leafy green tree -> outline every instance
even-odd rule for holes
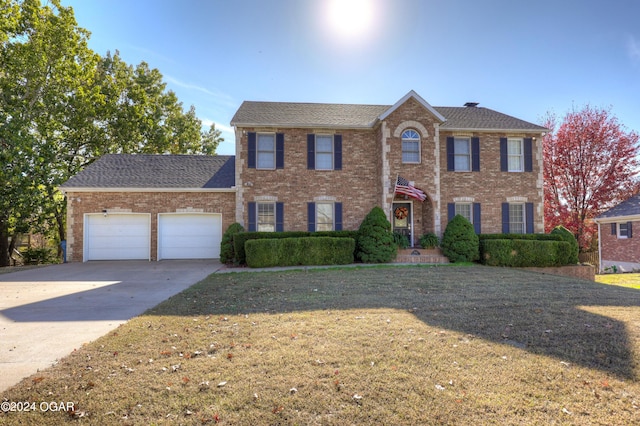
[[[72,8],[60,6],[60,0],[51,0],[44,4],[39,0],[0,0],[0,130],[0,158],[4,167],[0,172],[0,267],[9,263],[9,240],[15,241],[15,235],[26,228],[53,233],[58,242],[65,238],[65,202],[57,187],[100,156],[107,153],[169,153],[214,154],[218,143],[223,140],[213,127],[205,133],[193,107],[185,112],[175,93],[167,90],[161,73],[143,62],[134,68],[121,60],[118,54],[101,57],[88,48],[89,33],[77,25]]]
[[[456,215],[448,223],[442,238],[440,246],[444,255],[452,262],[470,262],[479,260],[479,240],[478,236],[475,232],[473,226],[467,219],[460,215]]]
[[[384,212],[380,207],[374,207],[364,219],[359,228],[357,242],[357,248],[356,252],[357,256],[362,262],[369,263],[384,263],[392,261],[396,256],[398,247],[394,240],[391,230],[391,225]]]

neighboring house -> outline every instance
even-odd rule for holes
[[[640,238],[634,238],[634,227],[640,231],[640,193],[623,202],[598,216],[594,221],[598,224],[600,272],[615,266],[617,271],[626,272],[640,269]]]
[[[356,230],[368,212],[375,206],[383,207],[395,231],[406,234],[415,246],[423,233],[432,232],[441,236],[450,218],[459,213],[470,220],[478,233],[524,233],[543,232],[543,193],[542,138],[546,128],[470,103],[462,107],[433,107],[412,90],[394,105],[364,105],[264,102],[243,102],[231,121],[236,137],[236,157],[201,157],[217,159],[225,164],[208,172],[215,176],[225,168],[224,179],[212,187],[180,181],[180,170],[176,170],[170,187],[159,179],[170,171],[161,166],[150,166],[143,172],[131,170],[161,158],[170,163],[189,156],[145,156],[138,162],[133,160],[140,156],[109,156],[96,162],[62,186],[68,197],[68,257],[74,261],[94,259],[91,234],[94,221],[105,216],[100,212],[146,215],[149,232],[139,240],[149,239],[149,259],[173,258],[163,251],[163,222],[173,215],[202,213],[217,214],[223,230],[234,221],[242,223],[248,231]],[[415,187],[424,192],[423,201],[408,196]],[[235,179],[226,176],[234,161]],[[118,249],[118,240],[103,243]],[[191,174],[189,162],[179,165]],[[145,182],[137,182],[137,176],[145,176]],[[112,174],[118,176],[115,181],[106,178]],[[404,191],[394,191],[398,182]],[[182,227],[190,220],[185,217]]]

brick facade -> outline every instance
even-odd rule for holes
[[[615,265],[619,271],[625,271],[640,270],[640,237],[633,234],[632,238],[622,238],[612,232],[611,227],[611,223],[601,223],[599,238],[601,262],[600,263],[602,269]],[[631,221],[632,228],[636,233],[640,231],[640,221]],[[628,223],[621,218],[620,222],[615,223]]]
[[[71,262],[83,262],[83,255],[84,215],[88,213],[115,212],[126,213],[147,213],[151,215],[151,260],[157,260],[157,245],[158,213],[184,212],[213,213],[221,213],[223,232],[235,219],[235,192],[67,192],[67,260]]]
[[[413,216],[413,244],[417,244],[419,237],[426,232],[433,232],[441,236],[447,224],[448,204],[457,201],[480,203],[482,233],[502,233],[502,203],[511,202],[533,203],[533,232],[544,232],[541,134],[487,131],[454,132],[442,130],[438,118],[414,98],[410,98],[369,129],[358,129],[275,127],[248,127],[236,126],[236,184],[238,188],[236,220],[246,226],[248,219],[247,203],[264,200],[284,203],[284,230],[307,230],[307,203],[319,199],[325,199],[343,203],[343,229],[355,230],[369,211],[376,206],[382,207],[391,219],[392,202],[410,202]],[[284,168],[275,170],[261,170],[247,167],[248,135],[252,132],[284,133]],[[342,135],[342,170],[307,170],[307,137],[309,133]],[[448,136],[478,137],[480,141],[480,172],[457,172],[447,171],[446,141]],[[500,162],[500,137],[532,137],[533,170],[529,172],[502,172]],[[401,134],[406,129],[416,130],[420,136],[420,162],[416,164],[403,163]],[[424,202],[393,195],[393,190],[398,174],[411,181],[429,196]]]

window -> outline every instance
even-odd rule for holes
[[[333,137],[330,135],[316,135],[315,142],[315,170],[333,170]]]
[[[325,135],[307,134],[307,169],[312,170],[342,170],[342,135],[337,134],[333,135]]]
[[[524,160],[523,140],[519,138],[508,138],[507,146],[508,172],[522,172],[524,169],[523,165]]]
[[[402,163],[420,163],[420,137],[418,133],[414,130],[405,130],[402,135]]]
[[[472,205],[472,203],[455,203],[455,215],[460,215],[466,218],[469,222],[473,224]]]
[[[523,204],[509,204],[509,232],[516,234],[525,234],[525,210]]]
[[[471,171],[471,157],[470,138],[463,138],[456,137],[454,140],[454,171]]]
[[[630,229],[629,223],[619,223],[618,226],[618,238],[628,238],[629,236],[629,227]]]
[[[257,134],[257,169],[275,169],[275,134]]]
[[[257,203],[257,231],[262,232],[274,232],[276,227],[275,214],[275,203]]]
[[[334,203],[316,203],[316,231],[330,231],[334,230]]]

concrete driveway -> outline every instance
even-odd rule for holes
[[[22,379],[50,366],[82,345],[107,333],[126,321],[165,300],[222,268],[220,262],[208,260],[153,261],[133,261],[72,263],[55,265],[0,275],[0,393]]]

